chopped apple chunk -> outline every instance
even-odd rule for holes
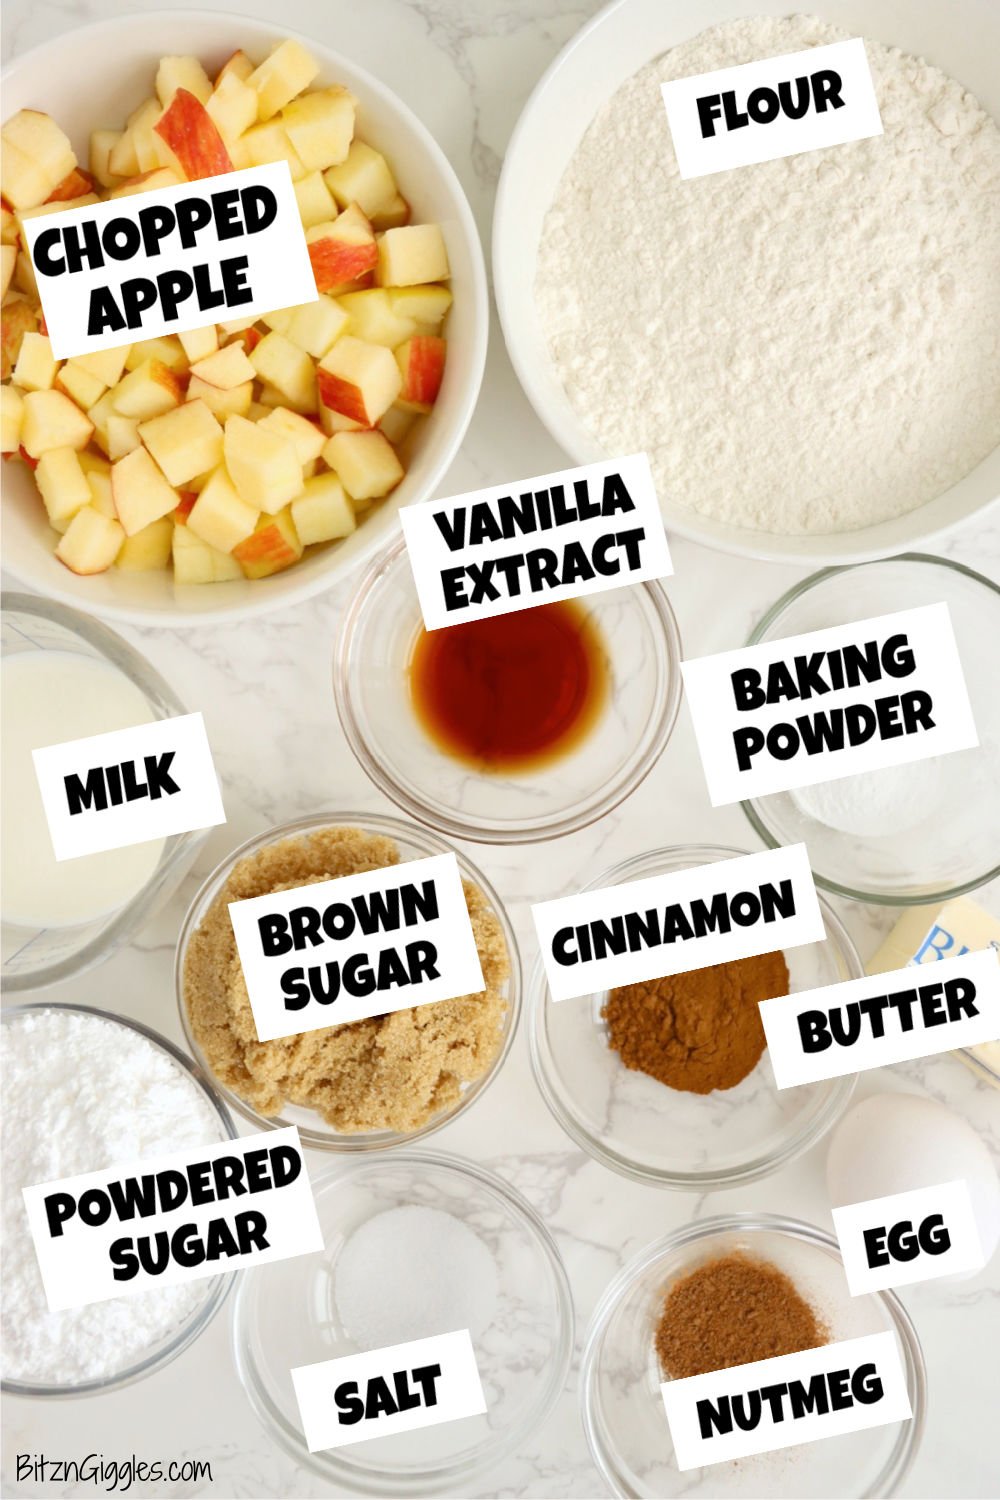
[[[372,226],[358,205],[351,205],[335,220],[312,226],[306,233],[307,248],[318,292],[326,292],[339,288],[347,290],[350,284],[374,269],[378,263],[378,248]]]
[[[166,568],[170,560],[175,523],[168,517],[163,517],[151,523],[133,536],[125,538],[115,559],[115,567],[125,571],[150,571]]]
[[[416,335],[404,343],[394,352],[403,381],[398,404],[426,413],[430,410],[437,398],[443,377],[446,353],[446,341],[435,335]]]
[[[177,525],[173,527],[172,555],[175,582],[179,584],[203,584],[223,582],[241,578],[244,574],[239,563],[229,554],[212,547],[193,534],[187,525]]]
[[[379,238],[378,279],[381,285],[397,287],[447,280],[450,276],[450,267],[441,228],[435,224],[412,225],[386,230]]]
[[[250,422],[238,416],[230,416],[225,425],[224,454],[226,468],[239,495],[248,504],[273,516],[302,492],[304,482],[301,462],[292,443],[280,433]]]
[[[339,477],[333,473],[325,473],[307,480],[303,494],[291,503],[291,515],[300,541],[305,545],[324,542],[346,536],[356,529],[355,514]]]
[[[254,378],[255,371],[242,346],[237,343],[232,343],[190,366],[192,375],[222,390],[229,390]]]
[[[203,401],[193,399],[164,414],[140,424],[138,435],[172,486],[180,486],[196,476],[212,469],[222,461],[223,443],[223,428]]]
[[[402,377],[391,351],[380,345],[371,344],[345,334],[337,342],[320,363],[317,369],[318,392],[323,406],[364,427],[373,427],[398,396],[402,383]]]
[[[153,128],[155,132],[175,154],[187,178],[192,181],[230,172],[233,167],[221,134],[202,102],[185,88],[181,87],[176,91],[170,104]]]
[[[178,502],[177,492],[168,482],[145,448],[140,446],[113,465],[111,472],[112,493],[119,520],[127,535],[133,535],[147,525],[174,510]]]
[[[259,423],[262,428],[274,430],[291,442],[303,467],[317,459],[321,454],[327,438],[321,428],[313,421],[287,408],[277,407],[269,410]]]
[[[87,504],[77,512],[57,545],[55,555],[69,570],[81,575],[90,575],[105,571],[112,565],[125,538],[125,534],[119,522],[104,515],[92,505]]]
[[[213,473],[199,495],[187,518],[187,524],[192,532],[213,547],[224,552],[230,552],[254,530],[260,511],[241,498],[225,469],[221,465]]]
[[[348,156],[354,131],[355,117],[355,99],[345,88],[333,87],[302,95],[288,104],[282,111],[283,125],[307,171],[322,170],[343,162]]]
[[[334,220],[337,212],[336,206],[320,171],[313,171],[294,183],[294,191],[303,227],[307,229],[318,224]]]
[[[55,390],[26,392],[23,398],[23,418],[21,444],[30,458],[37,459],[52,448],[67,447],[82,450],[93,435],[93,424],[69,397]]]
[[[282,333],[271,331],[259,342],[251,353],[249,361],[257,376],[281,394],[285,403],[302,412],[314,412],[317,408],[316,371],[312,360],[305,350]]]
[[[253,533],[235,548],[233,554],[239,561],[247,578],[260,578],[269,576],[290,566],[301,557],[304,547],[297,534],[289,506],[273,516],[261,516]]]
[[[267,58],[252,72],[247,80],[258,96],[258,114],[261,121],[267,121],[307,87],[319,73],[319,64],[296,40],[286,39],[275,47]]]
[[[144,421],[164,413],[181,402],[182,388],[176,374],[160,360],[148,359],[123,378],[113,390],[115,410],[121,415]]]
[[[29,331],[24,335],[12,377],[13,383],[26,391],[40,391],[52,389],[59,363],[54,359],[49,338],[41,333]]]
[[[397,186],[385,158],[362,140],[354,140],[345,158],[340,164],[330,167],[324,174],[326,182],[339,206],[343,208],[355,203],[369,219],[389,206],[397,196]]]
[[[365,432],[342,432],[331,437],[325,447],[323,455],[326,461],[339,477],[351,499],[362,500],[382,497],[397,485],[404,476],[404,470],[391,444],[380,431]]]
[[[22,395],[14,386],[5,385],[0,388],[0,449],[4,454],[17,452],[21,442],[21,434],[24,412]]]
[[[91,502],[91,490],[77,451],[68,447],[47,450],[40,458],[34,475],[48,516],[53,525],[67,522],[84,506]]]

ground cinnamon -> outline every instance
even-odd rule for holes
[[[710,1261],[675,1282],[666,1295],[655,1333],[655,1350],[666,1378],[682,1378],[812,1348],[829,1342],[829,1331],[784,1272],[771,1264],[737,1251]]]
[[[782,952],[774,952],[672,976],[614,988],[603,1008],[610,1048],[618,1052],[626,1068],[644,1072],[673,1089],[701,1094],[734,1087],[756,1067],[766,1045],[758,1007],[760,1001],[788,994],[789,974]]]

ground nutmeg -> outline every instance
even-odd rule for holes
[[[683,1378],[813,1348],[829,1342],[829,1331],[784,1272],[774,1265],[736,1250],[712,1259],[673,1283],[666,1294],[655,1333],[655,1348],[664,1377]]]
[[[783,953],[774,952],[612,989],[603,1009],[610,1047],[619,1053],[626,1068],[643,1072],[675,1090],[704,1094],[738,1085],[756,1066],[766,1046],[758,1002],[788,994],[789,976]]]

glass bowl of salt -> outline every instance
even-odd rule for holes
[[[398,1152],[389,1157],[347,1161],[312,1181],[325,1249],[243,1274],[233,1309],[232,1334],[235,1365],[255,1413],[274,1439],[299,1463],[347,1493],[396,1497],[476,1493],[475,1481],[515,1449],[541,1424],[565,1385],[574,1343],[573,1305],[567,1277],[553,1239],[530,1205],[497,1176],[462,1158],[429,1152]],[[469,1330],[486,1406],[485,1412],[309,1453],[290,1369],[465,1329]]]

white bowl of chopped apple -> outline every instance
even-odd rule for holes
[[[139,624],[189,625],[283,607],[331,586],[389,538],[399,506],[429,497],[461,444],[478,395],[487,347],[488,303],[481,246],[466,198],[442,150],[408,108],[366,72],[312,40],[242,16],[174,11],[135,15],[75,30],[16,60],[4,74],[2,147],[3,399],[3,513],[6,566],[23,584],[87,611]],[[145,339],[60,362],[53,357],[21,228],[26,217],[280,159],[288,161],[319,295],[314,302],[165,338]]]

